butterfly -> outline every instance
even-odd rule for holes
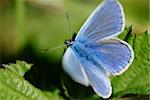
[[[116,0],[104,0],[94,11],[83,25],[76,36],[74,41],[69,40],[64,42],[68,47],[65,52],[62,61],[63,68],[70,76],[74,81],[79,83],[85,86],[91,86],[95,92],[96,93],[103,98],[108,98],[111,96],[112,92],[112,88],[111,83],[109,78],[112,74],[114,76],[119,75],[126,71],[133,61],[134,57],[134,53],[133,50],[129,44],[117,38],[117,37],[124,29],[125,25],[125,21],[124,12],[122,7],[120,3]]]

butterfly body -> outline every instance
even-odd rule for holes
[[[63,57],[62,63],[63,65],[64,70],[70,75],[73,80],[83,85],[88,86],[90,85],[96,93],[100,96],[104,98],[108,98],[111,96],[112,90],[111,84],[109,78],[110,75],[119,75],[126,71],[129,67],[129,66],[132,62],[134,57],[134,53],[130,45],[124,41],[121,40],[116,37],[119,34],[124,30],[125,22],[124,17],[124,13],[122,7],[118,1],[116,0],[104,0],[102,4],[97,7],[96,9],[87,20],[78,33],[74,41],[70,40],[64,42],[68,47]]]

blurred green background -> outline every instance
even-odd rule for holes
[[[19,60],[24,60],[30,63],[33,63],[34,65],[32,68],[25,76],[26,79],[35,86],[43,90],[52,91],[56,88],[61,88],[61,79],[63,71],[61,67],[61,60],[65,47],[54,51],[49,50],[59,46],[64,45],[64,40],[71,38],[71,33],[75,32],[77,33],[80,28],[86,19],[102,0],[0,0],[0,50],[1,48],[0,58],[1,64],[10,63],[14,62],[18,59]],[[149,0],[120,0],[121,4],[123,5],[126,17],[126,26],[133,26],[133,31],[138,34],[142,33],[148,29],[149,19]],[[66,14],[67,11],[69,14],[71,28],[71,32],[70,34]],[[46,49],[47,49],[43,54],[42,51]]]
[[[71,32],[78,32],[79,29],[82,25],[86,19],[97,6],[101,1],[102,0],[1,0],[0,3],[0,12],[1,10],[0,21],[1,28],[0,37],[1,43],[0,45],[1,49],[1,53],[9,56],[13,54],[17,54],[26,47],[27,44],[30,44],[35,52],[40,55],[42,55],[40,53],[42,49],[50,48],[54,48],[60,45],[64,45],[64,40],[69,38],[72,35],[69,32],[68,24],[66,14],[67,11],[69,13],[71,28]],[[126,17],[126,26],[134,25],[133,26],[133,30],[137,33],[141,33],[148,29],[149,19],[148,21],[149,15],[149,0],[120,0],[124,8]],[[54,60],[60,58],[60,55],[62,51],[58,52],[59,50],[57,51],[47,55],[52,55]]]

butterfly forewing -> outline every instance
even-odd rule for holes
[[[87,41],[94,42],[100,39],[109,38],[119,34],[122,30],[123,32],[125,22],[124,18],[124,14],[123,9],[119,2],[116,1],[118,0],[104,0],[102,4],[97,7],[96,9],[81,28],[77,35],[76,39],[74,40],[79,41]]]

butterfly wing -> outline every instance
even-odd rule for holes
[[[130,46],[130,45],[123,41],[119,39],[110,39],[106,41],[100,41],[99,44],[95,44],[98,46],[93,47],[94,51],[95,49],[97,53],[96,53],[99,59],[99,61],[101,61],[107,71],[108,71],[113,75],[119,75],[121,74],[128,69],[129,66],[132,62],[134,57],[134,53],[131,47]]]
[[[87,76],[86,76],[84,71],[82,65],[79,60],[76,56],[71,48],[70,47],[68,48],[67,49],[63,57],[62,63],[63,67],[63,68],[71,77],[74,81],[86,86],[90,85],[89,84],[88,81]]]
[[[115,0],[104,0],[102,4],[100,4],[87,20],[84,24],[79,31],[75,40],[78,41],[82,41],[87,40],[91,42],[94,42],[100,39],[112,37],[117,35],[124,30],[124,26],[125,22],[123,9],[120,3]]]
[[[104,98],[109,98],[111,96],[112,90],[111,84],[109,79],[106,73],[102,70],[96,66],[93,65],[86,61],[82,61],[84,69],[86,73],[89,80],[89,82],[92,87],[96,93],[100,96]]]

